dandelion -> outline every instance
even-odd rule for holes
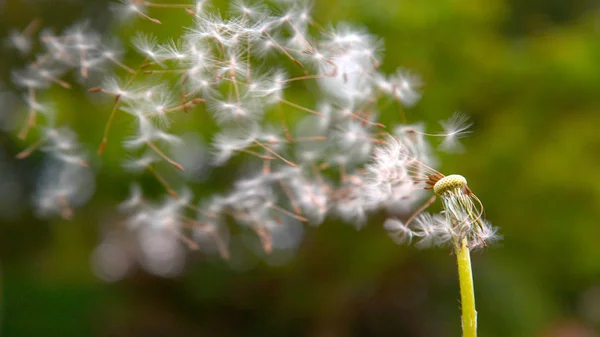
[[[404,224],[394,219],[389,219],[384,225],[394,240],[400,243],[410,243],[413,238],[418,238],[417,246],[423,248],[434,246],[450,245],[457,257],[461,295],[463,336],[476,336],[477,317],[473,287],[473,279],[470,258],[470,250],[482,247],[498,239],[497,229],[491,226],[489,222],[483,218],[484,214],[483,205],[477,196],[470,190],[464,177],[456,174],[446,176],[410,156],[410,150],[391,138],[388,144],[375,151],[374,163],[370,167],[371,173],[379,176],[373,185],[386,184],[401,184],[408,181],[412,184],[426,190],[433,190],[434,195],[412,216]],[[435,200],[436,196],[440,198],[444,209],[441,215],[421,214]]]
[[[147,272],[166,277],[177,275],[186,264],[186,247],[230,257],[229,242],[239,242],[238,230],[228,230],[232,222],[242,227],[260,256],[272,264],[286,261],[304,236],[304,224],[316,226],[332,215],[361,229],[371,213],[384,210],[397,215],[412,209],[430,189],[435,193],[407,219],[390,218],[383,225],[397,243],[413,243],[419,248],[451,246],[459,260],[465,336],[471,337],[474,330],[474,302],[469,296],[469,250],[483,247],[499,238],[497,231],[484,217],[482,203],[469,189],[463,176],[445,176],[434,169],[435,160],[429,138],[438,137],[441,151],[461,150],[460,139],[469,133],[470,121],[460,113],[441,123],[441,132],[429,133],[424,123],[414,122],[394,125],[389,103],[396,101],[408,108],[420,101],[423,83],[417,73],[401,68],[391,75],[379,70],[383,52],[381,40],[361,28],[344,25],[323,27],[312,18],[310,2],[281,0],[266,5],[235,0],[224,15],[201,0],[182,4],[156,1],[118,0],[118,14],[162,24],[153,13],[173,9],[194,20],[189,27],[170,27],[159,35],[185,32],[159,39],[150,31],[139,32],[129,40],[141,62],[136,66],[128,65],[118,40],[106,39],[86,23],[77,23],[59,33],[45,29],[35,35],[37,27],[10,34],[13,45],[26,54],[33,51],[31,63],[11,75],[14,83],[20,90],[27,116],[18,136],[40,135],[16,156],[24,160],[38,149],[49,157],[52,163],[40,181],[35,200],[38,214],[71,217],[74,209],[88,200],[93,181],[84,146],[77,142],[76,133],[66,125],[55,125],[64,119],[46,98],[54,95],[45,90],[77,90],[98,78],[100,85],[86,90],[109,97],[110,103],[98,153],[105,151],[111,128],[122,110],[133,125],[118,142],[126,153],[121,166],[130,174],[149,174],[162,186],[165,197],[157,203],[143,194],[142,187],[133,183],[130,196],[118,206],[123,216],[122,227],[109,233],[95,251],[92,260],[96,273],[108,281],[124,277],[137,262]],[[222,169],[228,176],[228,186],[202,200],[195,200],[186,187],[203,181],[206,171]],[[445,209],[440,215],[423,213],[439,197]],[[210,139],[211,159],[207,158],[201,144]],[[181,170],[185,173],[169,175],[171,168]],[[74,76],[80,80],[75,83],[64,81]],[[383,114],[388,125],[379,122]]]

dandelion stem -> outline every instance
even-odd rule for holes
[[[475,301],[473,281],[470,256],[470,251],[467,245],[467,240],[465,237],[461,243],[461,247],[456,247],[456,253],[461,297],[462,315],[462,323],[463,337],[477,337],[477,314],[475,306]]]

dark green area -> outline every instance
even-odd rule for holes
[[[596,176],[600,170],[600,17],[594,1],[441,0],[435,1],[315,0],[314,18],[323,23],[344,21],[362,25],[385,40],[384,70],[390,72],[400,65],[421,74],[424,80],[423,99],[406,113],[411,121],[426,121],[430,130],[457,109],[470,115],[475,123],[471,137],[465,140],[466,153],[455,155],[440,155],[442,172],[463,174],[486,207],[487,218],[500,228],[505,240],[472,255],[481,337],[532,336],[596,336],[600,329],[600,180]],[[139,272],[116,284],[105,284],[93,277],[88,258],[99,237],[98,227],[113,220],[114,206],[125,197],[132,177],[120,169],[121,153],[117,142],[106,150],[94,200],[76,213],[74,220],[39,221],[27,206],[18,218],[0,223],[0,259],[1,273],[0,332],[5,336],[458,336],[460,329],[458,290],[454,258],[446,249],[424,251],[395,245],[384,233],[382,216],[372,216],[368,227],[358,232],[351,226],[329,221],[318,228],[309,228],[300,250],[291,262],[279,268],[261,264],[249,271],[236,271],[217,259],[195,254],[183,275],[174,279],[159,279]],[[7,0],[0,12],[0,35],[13,27],[22,28],[36,16],[57,30],[82,17],[93,17],[100,28],[106,15],[104,2],[21,1]],[[92,153],[101,138],[102,127],[108,113],[103,105],[90,104],[80,88],[70,93],[55,87],[52,92],[63,119],[70,121]],[[30,189],[42,156],[34,156],[25,163],[7,159],[26,145],[13,135],[1,134],[0,146],[6,155],[1,159],[18,169],[18,178]],[[138,29],[152,29],[162,38],[182,31],[172,23],[158,29],[148,22],[138,22],[119,30],[118,35],[125,38]],[[225,189],[233,172],[214,172],[198,196]],[[23,63],[15,53],[2,50],[0,73],[6,83],[11,69]],[[154,12],[164,22],[190,19],[184,14]],[[125,117],[117,122],[113,136],[117,139],[130,130]],[[202,131],[212,129],[205,120],[190,119],[186,125]],[[390,108],[383,113],[382,122],[398,121],[397,110]]]

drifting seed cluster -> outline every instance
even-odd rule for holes
[[[257,239],[266,259],[278,252],[293,251],[302,239],[303,224],[319,225],[328,216],[337,216],[359,227],[365,223],[368,213],[385,208],[393,212],[407,212],[421,199],[423,189],[433,189],[447,203],[446,220],[426,214],[416,216],[414,230],[394,219],[385,225],[399,242],[418,237],[422,246],[442,243],[457,235],[469,236],[475,245],[485,242],[481,232],[477,238],[463,227],[489,229],[478,208],[467,202],[474,197],[459,187],[467,184],[461,176],[444,176],[427,165],[433,163],[428,137],[442,137],[441,149],[450,150],[461,148],[457,141],[468,132],[470,124],[464,115],[456,114],[442,124],[442,133],[426,133],[423,124],[386,126],[377,121],[380,114],[398,112],[378,107],[395,102],[409,108],[421,99],[419,76],[400,68],[391,76],[380,71],[382,41],[362,29],[342,24],[325,28],[313,20],[308,1],[276,1],[268,5],[232,1],[227,16],[203,1],[180,4],[125,0],[115,4],[121,19],[136,17],[158,24],[168,24],[154,17],[162,11],[180,11],[194,20],[184,33],[161,42],[149,32],[140,32],[130,40],[140,60],[137,64],[125,64],[119,44],[93,30],[91,24],[76,24],[59,35],[44,29],[37,36],[43,48],[29,66],[13,73],[13,82],[23,90],[27,117],[18,137],[29,140],[29,130],[39,129],[39,138],[17,156],[26,159],[36,148],[47,153],[59,164],[52,164],[40,187],[37,207],[41,213],[71,217],[73,207],[82,205],[92,195],[93,175],[73,132],[65,125],[57,126],[53,104],[39,99],[47,88],[58,85],[68,91],[73,85],[63,79],[72,73],[91,93],[108,97],[105,129],[97,152],[111,151],[120,142],[128,154],[122,165],[132,174],[151,174],[168,195],[159,204],[144,197],[140,187],[134,183],[130,197],[121,204],[125,225],[109,231],[93,256],[98,273],[110,281],[124,276],[135,262],[155,274],[170,276],[180,270],[185,256],[178,245],[183,242],[191,248],[220,253],[223,258],[230,258],[229,240],[239,240],[230,233],[233,222]],[[237,167],[230,163],[235,156],[247,164],[243,174],[233,179],[217,193],[194,200],[189,185],[200,177],[191,175],[174,176],[173,171],[210,173],[210,167]],[[217,126],[216,133],[202,134],[191,127],[185,137],[172,127],[186,113],[191,118],[212,119]],[[30,54],[39,24],[33,24],[21,32],[14,32],[10,40],[21,53]],[[115,120],[130,118],[135,130],[125,139],[114,139],[112,128]],[[210,157],[201,150],[191,153],[184,150],[201,147],[200,141],[188,134],[210,139]],[[122,248],[136,241],[135,249]]]

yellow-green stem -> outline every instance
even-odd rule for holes
[[[462,239],[461,246],[456,248],[456,253],[458,268],[459,280],[461,297],[462,315],[462,323],[463,337],[477,337],[477,314],[475,306],[475,301],[473,281],[470,257],[470,251],[467,245],[467,239]]]

